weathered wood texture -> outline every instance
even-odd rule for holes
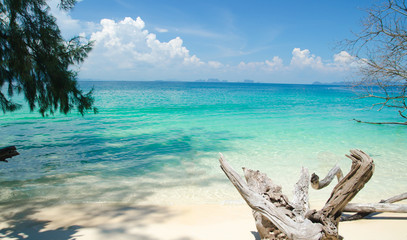
[[[329,171],[327,175],[323,180],[319,181],[319,176],[314,173],[312,174],[311,179],[311,186],[315,189],[321,189],[327,186],[331,183],[335,176],[337,177],[338,182],[343,178],[343,174],[342,171],[338,165],[336,165]]]
[[[293,214],[290,213],[286,216],[287,210],[284,210],[286,206],[290,208],[285,196],[281,196],[280,200],[282,200],[282,207],[277,203],[273,203],[268,199],[270,195],[266,193],[271,191],[274,196],[273,192],[277,192],[276,196],[279,195],[280,190],[278,188],[270,189],[266,186],[264,188],[267,191],[262,195],[251,189],[245,182],[224,159],[221,154],[220,160],[221,168],[249,206],[255,211],[261,214],[264,218],[268,220],[284,234],[284,236],[275,236],[275,239],[314,240],[322,239],[322,225],[319,223],[313,223],[309,220],[304,218],[304,220],[300,221],[296,219],[292,219]],[[259,188],[263,188],[263,186],[259,186],[272,182],[266,175],[259,172],[249,170],[253,173],[258,173],[260,179],[268,178],[262,182],[250,183],[258,186]],[[264,226],[265,230],[270,226]],[[289,208],[287,212],[291,212]],[[258,176],[252,178],[253,180]]]
[[[364,186],[366,182],[368,182],[373,174],[374,168],[373,159],[361,150],[350,150],[351,154],[346,156],[352,160],[351,168],[348,174],[340,180],[333,190],[330,197],[323,208],[319,211],[310,214],[309,218],[316,222],[321,222],[322,224],[326,239],[339,239],[338,232],[338,226],[342,212],[344,208]]]
[[[309,175],[307,170],[303,168],[300,179],[295,186],[294,198],[291,203],[286,196],[282,193],[281,186],[275,184],[263,173],[243,168],[244,173],[248,186],[251,190],[264,197],[268,201],[269,201],[275,205],[279,211],[298,222],[303,222],[305,219],[305,214],[309,211],[308,201]],[[263,239],[268,239],[272,240],[277,239],[288,239],[287,235],[280,230],[269,220],[256,210],[253,210],[253,216],[255,220],[256,226],[260,236]]]
[[[345,207],[344,212],[357,212],[356,214],[348,216],[343,216],[341,217],[341,221],[349,221],[361,219],[368,216],[369,215],[376,212],[381,212],[377,210],[379,209],[371,209],[373,208],[368,209],[368,212],[366,209],[362,210],[361,208],[357,208],[356,204],[354,204],[353,208],[348,208],[349,204]],[[388,209],[392,210],[395,207],[392,207],[393,203],[401,201],[407,199],[407,192],[395,196],[385,200],[381,200],[379,203],[383,204],[387,204],[385,206],[391,208],[382,209],[380,209],[384,211],[382,212],[387,212]],[[397,207],[400,209],[406,209],[407,205],[402,205]],[[400,212],[402,211],[398,211],[396,212]],[[401,210],[404,211],[406,210]]]
[[[19,155],[15,146],[11,146],[4,148],[0,149],[0,161],[9,162],[5,159],[11,158],[15,156]]]
[[[355,203],[349,203],[344,209],[343,211],[346,212],[384,212],[403,213],[407,213],[407,205],[401,204],[396,204],[376,203],[369,203],[365,204]]]
[[[372,203],[366,204],[361,204],[351,203],[346,206],[343,210],[345,212],[357,212],[356,214],[345,216],[347,215],[342,215],[340,221],[349,221],[356,220],[364,218],[373,213],[382,212],[394,212],[401,213],[405,212],[407,205],[395,205],[391,203],[393,203],[407,199],[407,192],[390,198],[385,200],[381,200],[378,205]],[[313,173],[311,179],[311,186],[315,189],[319,190],[329,185],[333,180],[336,175],[338,182],[343,178],[342,172],[338,164],[329,171],[327,175],[323,180],[319,181],[319,176]]]
[[[286,196],[282,194],[281,186],[274,184],[267,176],[267,175],[258,171],[254,171],[249,169],[243,168],[244,175],[249,188],[256,193],[261,195],[276,206],[280,211],[289,216],[292,215],[292,209]],[[272,222],[262,215],[259,211],[253,210],[253,216],[255,220],[256,227],[261,238],[262,239],[268,239],[272,240],[277,239],[288,239],[286,235],[277,228]]]
[[[352,164],[351,169],[347,175],[341,179],[333,190],[330,197],[323,208],[318,211],[314,210],[308,211],[308,187],[310,178],[307,170],[303,168],[300,179],[295,186],[295,197],[291,203],[286,196],[282,194],[281,187],[276,185],[264,174],[257,171],[248,170],[244,169],[247,185],[225,160],[222,155],[219,160],[221,164],[222,169],[247,203],[253,210],[257,228],[262,239],[306,239],[310,240],[315,239],[324,239],[336,240],[341,238],[338,234],[338,226],[341,214],[344,208],[363,187],[366,182],[371,178],[374,170],[373,160],[361,150],[351,150],[351,154],[346,156],[352,160]],[[337,169],[333,176],[339,176]],[[333,177],[325,182],[332,181]],[[318,186],[326,185],[317,183]]]

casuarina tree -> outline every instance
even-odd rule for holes
[[[96,111],[93,105],[94,101],[91,91],[86,93],[80,90],[77,81],[77,73],[72,66],[84,61],[92,47],[92,43],[80,37],[74,37],[69,40],[64,40],[55,18],[50,12],[50,8],[45,0],[2,0],[0,5],[0,108],[4,113],[14,111],[21,107],[21,104],[15,102],[12,97],[18,94],[22,94],[27,102],[31,111],[37,110],[44,116],[59,111],[65,114],[76,108],[82,116],[89,110]],[[63,10],[70,10],[75,4],[76,0],[61,0],[58,6]]]

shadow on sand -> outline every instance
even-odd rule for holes
[[[121,205],[83,204],[51,206],[44,203],[35,203],[30,206],[13,203],[0,205],[1,214],[0,215],[0,239],[27,240],[42,240],[53,239],[62,240],[85,239],[127,239],[156,240],[167,239],[164,237],[160,239],[143,234],[143,230],[147,228],[149,223],[146,219],[155,222],[165,221],[180,213],[172,212],[165,207],[150,205],[152,206],[127,206]],[[188,237],[182,237],[173,240],[193,240]]]
[[[37,220],[29,217],[38,211],[33,208],[28,208],[23,210],[10,213],[3,216],[2,223],[7,225],[7,227],[0,229],[0,238],[24,240],[27,239],[36,240],[53,239],[66,240],[73,239],[73,237],[77,232],[77,230],[81,227],[73,225],[68,227],[55,229],[45,230],[50,221]]]

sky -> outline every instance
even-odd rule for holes
[[[347,81],[354,77],[353,73],[357,68],[354,58],[338,43],[346,39],[354,38],[354,34],[361,30],[361,22],[366,15],[366,10],[378,2],[371,0],[314,0],[310,1],[298,0],[245,0],[149,0],[80,0],[70,12],[59,11],[56,6],[59,0],[50,0],[49,4],[65,39],[78,35],[94,41],[94,47],[85,62],[79,66],[79,78],[89,80],[104,80],[151,81],[155,80],[188,81],[204,80],[212,78],[237,82],[248,79],[257,82],[282,83],[302,83]]]

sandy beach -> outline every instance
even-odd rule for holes
[[[407,240],[407,127],[407,0],[349,1],[219,1],[41,0],[2,0],[0,7],[0,240],[261,240],[249,205],[254,209],[261,237],[265,237],[271,226],[256,214],[260,212],[288,237],[303,240],[318,238],[357,240]],[[344,209],[357,212],[388,211],[393,213],[375,213],[361,220],[338,223]],[[281,234],[273,228],[273,236]]]
[[[54,206],[46,206],[34,203],[29,206],[23,206],[16,204],[1,207],[1,224],[0,237],[7,240],[16,239],[51,239],[66,240],[70,239],[85,240],[103,240],[107,239],[124,240],[132,239],[149,240],[223,240],[227,239],[242,240],[255,240],[260,239],[255,228],[250,209],[245,205],[170,205],[166,206],[150,205],[123,205],[100,203],[76,204],[70,204]],[[373,216],[368,219],[351,222],[340,223],[340,233],[346,240],[361,239],[387,239],[398,240],[407,239],[407,214],[390,214],[386,213]]]

